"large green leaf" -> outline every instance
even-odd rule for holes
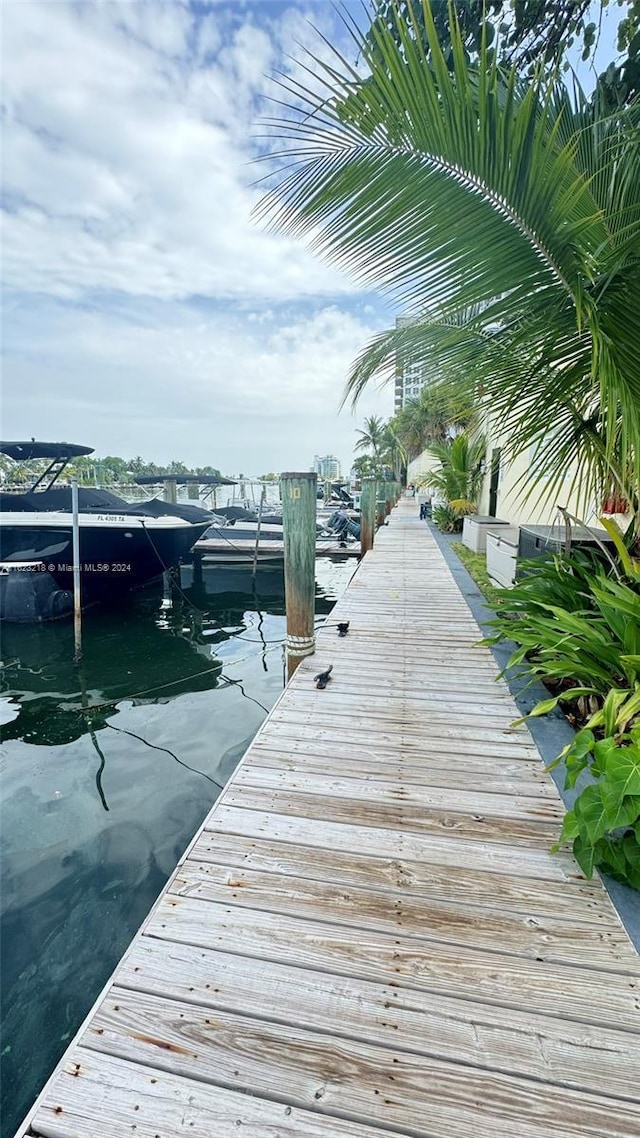
[[[640,749],[634,745],[612,748],[607,753],[605,763],[605,773],[606,777],[603,785],[610,789],[610,793],[620,799],[626,796],[640,796]]]
[[[604,835],[610,827],[605,803],[603,800],[601,784],[597,783],[589,786],[584,789],[574,804],[574,813],[584,839],[593,844]]]

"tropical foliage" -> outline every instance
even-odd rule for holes
[[[354,449],[355,451],[364,450],[371,451],[373,459],[379,461],[386,444],[386,426],[383,420],[376,416],[372,416],[365,420],[365,424],[364,428],[357,431],[359,438],[356,442]]]
[[[580,47],[583,63],[592,58],[599,40],[603,9],[609,7],[609,0],[518,0],[456,0],[455,7],[465,51],[470,59],[478,60],[484,36],[489,47],[497,45],[499,62],[505,69],[515,65],[523,74],[533,74],[541,66],[570,68],[565,56],[571,48]],[[637,0],[617,0],[622,11],[618,26],[617,47],[622,57],[611,61],[598,77],[596,98],[604,96],[613,107],[632,100],[640,91],[640,5]],[[367,34],[368,41],[375,45],[375,34],[379,25],[384,25],[397,36],[397,13],[408,15],[412,9],[412,0],[377,0],[371,29]],[[438,38],[449,66],[453,67],[453,46],[451,38],[450,5],[448,0],[432,0],[431,7]],[[420,7],[414,0],[413,12],[420,31],[425,54],[429,55],[430,47]]]
[[[464,432],[451,439],[441,442],[430,442],[429,451],[440,462],[440,469],[430,472],[426,477],[429,486],[439,492],[450,506],[461,514],[472,513],[477,509],[477,500],[483,476],[481,465],[485,455],[485,439],[472,439],[468,433]]]
[[[409,459],[416,458],[424,449],[431,449],[431,442],[443,443],[454,434],[471,423],[473,416],[473,404],[468,398],[453,398],[451,392],[446,390],[441,385],[428,383],[423,389],[418,398],[410,400],[396,414],[391,422],[392,428],[400,441]]]
[[[524,666],[556,693],[537,704],[530,715],[545,715],[562,703],[576,725],[584,725],[555,762],[564,762],[567,788],[573,787],[584,770],[592,775],[565,820],[560,841],[572,841],[576,859],[590,877],[594,865],[640,888],[640,572],[611,526],[618,547],[619,561],[586,553],[557,557],[548,563],[532,562],[530,570],[512,589],[503,591],[494,600],[498,613],[490,643],[513,638],[519,643],[506,668]]]
[[[577,87],[569,91],[555,73],[541,70],[524,83],[517,67],[503,68],[485,33],[471,61],[454,10],[449,13],[450,42],[444,55],[429,1],[389,6],[387,21],[378,21],[367,36],[352,30],[367,78],[337,54],[331,61],[313,60],[314,84],[288,83],[294,100],[271,130],[282,139],[285,164],[261,210],[289,234],[310,234],[314,248],[367,282],[388,291],[408,312],[408,324],[377,336],[355,364],[348,389],[355,400],[374,375],[393,377],[397,355],[427,362],[437,379],[484,401],[504,432],[504,458],[537,446],[539,490],[555,501],[560,485],[568,495],[567,473],[583,503],[614,488],[637,510],[640,467],[640,158],[638,104],[611,114],[601,98],[590,103]]]
[[[365,426],[356,433],[360,436],[353,450],[371,452],[354,461],[354,468],[360,477],[385,477],[393,475],[397,480],[402,481],[402,472],[406,462],[406,451],[395,429],[393,421],[387,422],[376,416],[372,416],[365,420]]]
[[[567,785],[572,785],[583,770],[588,770],[592,780],[582,791],[571,810],[565,816],[558,848],[565,842],[571,842],[575,858],[587,876],[591,877],[595,867],[640,891],[640,724],[623,733],[598,739],[588,727],[577,734],[569,752],[562,756],[569,765]]]
[[[464,514],[448,503],[438,503],[432,507],[431,517],[436,526],[444,533],[461,533],[463,526]]]
[[[77,456],[65,469],[64,478],[75,476],[80,484],[105,486],[120,483],[129,483],[138,475],[159,475],[163,473],[180,474],[195,474],[220,476],[220,470],[211,466],[190,468],[177,459],[163,466],[144,461],[139,455],[129,459],[108,455],[103,457],[91,456]],[[49,460],[35,460],[28,464],[28,469],[5,456],[0,456],[0,483],[9,486],[18,486],[33,480],[34,473],[43,473],[49,465]]]

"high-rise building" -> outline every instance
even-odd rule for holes
[[[321,480],[326,480],[335,481],[341,479],[341,469],[339,460],[333,455],[320,456],[316,455],[314,459],[313,469],[318,475]]]
[[[398,352],[396,359],[396,368],[394,409],[396,413],[412,399],[417,399],[429,379],[426,366],[423,362],[416,362],[409,359],[403,359]],[[396,327],[400,328],[409,324],[409,318],[399,316],[396,320]]]

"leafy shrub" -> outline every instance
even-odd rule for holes
[[[592,876],[594,866],[640,891],[640,725],[626,733],[597,740],[590,727],[580,731],[555,762],[564,761],[567,773],[566,786],[573,786],[583,770],[588,769],[594,781],[584,788],[570,811],[565,816],[557,848],[570,841],[577,861],[588,878]]]
[[[456,508],[449,503],[435,505],[432,510],[432,520],[443,533],[457,533],[461,532],[463,527],[464,515],[459,512]]]
[[[592,555],[581,554],[544,563],[530,563],[530,573],[497,599],[498,616],[492,624],[496,630],[489,643],[512,637],[519,645],[506,667],[523,666],[557,692],[536,705],[531,716],[545,715],[562,702],[571,704],[577,719],[585,725],[554,763],[565,763],[567,787],[572,787],[582,771],[589,771],[592,781],[582,791],[564,821],[560,842],[572,841],[575,857],[585,873],[590,877],[595,866],[640,890],[640,641],[640,575],[627,555],[623,558],[625,573],[608,574]]]

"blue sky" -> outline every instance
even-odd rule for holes
[[[258,197],[257,126],[276,69],[295,70],[303,44],[324,51],[312,26],[353,55],[330,0],[239,0],[189,4],[180,0],[85,0],[81,2],[13,0],[3,6],[3,148],[4,176],[3,437],[65,439],[95,446],[98,452],[220,466],[226,473],[309,468],[315,453],[336,453],[345,464],[350,462],[356,430],[368,413],[390,415],[394,398],[390,388],[366,396],[355,417],[337,409],[350,362],[374,333],[392,322],[394,314],[378,296],[361,291],[353,280],[314,258],[300,243],[262,231],[250,217]],[[603,56],[610,59],[613,30],[604,32]],[[348,8],[362,19],[362,4],[349,0]]]
[[[315,453],[335,453],[347,464],[365,413],[391,413],[392,391],[372,394],[355,417],[337,408],[350,362],[372,334],[393,317],[378,297],[361,292],[353,281],[312,257],[300,243],[264,232],[251,218],[262,169],[254,164],[257,128],[275,69],[295,66],[287,57],[299,43],[319,43],[310,21],[336,42],[342,35],[331,3],[194,3],[134,0],[74,3],[21,1],[5,5],[3,13],[4,178],[3,437],[64,438],[94,446],[99,453],[136,454],[162,462],[178,457],[195,464],[212,463],[229,472],[309,468]]]

